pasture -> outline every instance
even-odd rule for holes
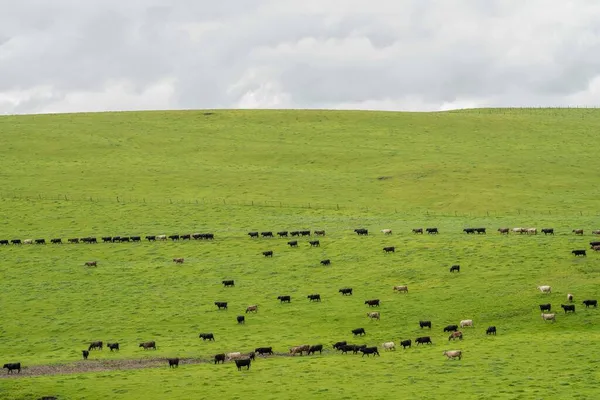
[[[594,349],[600,337],[600,310],[583,306],[583,300],[600,298],[600,254],[589,250],[592,229],[600,229],[596,206],[600,166],[590,128],[600,121],[600,112],[591,109],[420,114],[305,111],[246,111],[127,113],[1,117],[0,128],[7,143],[0,151],[3,161],[0,239],[138,235],[214,232],[215,241],[199,241],[0,246],[0,362],[22,362],[22,376],[0,377],[0,399],[36,399],[44,395],[81,399],[186,398],[396,398],[398,391],[411,398],[440,398],[458,394],[464,398],[594,398],[598,376]],[[238,372],[233,362],[212,365],[214,354],[272,346],[277,355],[255,360],[249,371]],[[310,247],[308,238],[298,238],[298,249],[285,244],[293,238],[248,238],[248,231],[326,230],[319,247]],[[284,204],[339,204],[339,209],[248,206],[192,202],[198,198],[276,201]],[[339,354],[330,346],[339,340],[379,347],[381,358]],[[554,227],[555,236],[499,235],[498,227]],[[324,344],[323,355],[284,357],[291,347],[303,344]],[[442,328],[472,318],[475,328],[461,328],[465,339],[449,342]],[[96,340],[121,343],[119,352],[92,350],[86,362],[80,353]],[[538,304],[551,303],[556,323],[542,321]],[[565,314],[559,306],[567,303],[567,293],[573,293],[577,312]],[[439,227],[439,235],[413,235],[411,228]],[[462,349],[463,360],[446,360],[443,350]],[[488,235],[466,235],[463,228],[487,226]],[[28,375],[37,366],[70,373]],[[415,346],[416,337],[430,335],[434,345]],[[165,358],[182,357],[180,367],[170,370]],[[155,339],[158,350],[142,350],[138,344]],[[200,332],[214,332],[215,342],[198,339]],[[588,249],[588,257],[573,257],[572,249]],[[382,342],[395,341],[396,351],[383,351]],[[367,335],[354,339],[350,330],[362,327]],[[352,286],[353,296],[342,296],[337,289]],[[217,310],[214,301],[228,301],[228,310]],[[540,293],[538,285],[552,285],[552,294]],[[380,298],[380,307],[370,308],[363,302]],[[419,320],[431,320],[433,329],[419,328]],[[414,347],[403,350],[399,342],[411,338]],[[259,304],[258,313],[243,313],[250,304]],[[357,236],[353,229],[369,228],[369,236]],[[322,302],[309,302],[307,295],[320,293]],[[393,292],[395,285],[408,285],[408,293]],[[369,320],[369,311],[380,311],[381,320]],[[291,295],[291,303],[279,304],[279,295]],[[486,336],[485,329],[496,325],[497,336]],[[120,370],[139,362],[150,368]],[[235,287],[223,287],[221,280],[235,279]],[[461,264],[460,273],[448,272],[453,264]],[[113,202],[116,197],[148,200]],[[570,232],[578,227],[586,231],[582,237]],[[97,267],[85,267],[83,262],[97,260]],[[238,315],[246,316],[245,325],[235,322]],[[395,253],[384,253],[385,246],[395,246]],[[379,232],[390,227],[392,235]]]

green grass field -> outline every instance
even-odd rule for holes
[[[600,390],[596,350],[600,335],[600,309],[585,309],[580,301],[600,298],[600,254],[575,259],[570,250],[588,248],[592,229],[599,229],[600,147],[593,139],[600,120],[600,110],[473,110],[443,113],[401,113],[305,111],[246,111],[118,113],[1,117],[0,239],[135,235],[214,232],[215,241],[0,247],[0,363],[20,361],[27,367],[75,364],[81,368],[79,373],[32,376],[0,380],[0,399],[33,399],[52,394],[61,399],[260,399],[305,398],[350,399],[419,398],[596,399]],[[120,353],[93,351],[89,360],[129,360],[176,357],[210,360],[214,354],[272,345],[278,354],[303,343],[327,345],[323,355],[257,359],[249,371],[238,372],[233,363],[181,365],[178,369],[156,368],[86,372],[80,351],[96,340],[121,343]],[[434,345],[384,353],[378,358],[336,354],[330,345],[339,340],[371,345],[417,337],[430,334]],[[250,240],[247,231],[326,229],[320,248],[310,248],[305,237],[297,249],[289,248],[283,238]],[[501,236],[495,231],[503,226],[554,227],[556,236]],[[476,327],[464,329],[464,341],[449,344],[442,327],[472,318]],[[368,321],[365,299],[381,298],[381,321]],[[558,316],[555,324],[542,322],[538,304],[550,302]],[[575,294],[576,313],[565,315],[560,308],[568,293]],[[489,235],[470,236],[461,232],[467,226],[487,226]],[[438,226],[440,235],[412,235],[411,228]],[[463,349],[464,359],[450,362],[441,354],[448,349]],[[252,303],[260,306],[241,326],[235,319]],[[137,343],[156,339],[158,351],[142,351]],[[350,330],[364,326],[368,335],[354,340]],[[216,342],[202,342],[199,332],[214,332]],[[409,294],[393,293],[393,285],[408,284]],[[359,238],[352,229],[368,227],[372,235]],[[229,301],[229,311],[217,311],[214,301]],[[432,332],[418,328],[421,319],[432,320]],[[339,287],[354,287],[354,296],[340,296]],[[292,304],[278,304],[277,295],[292,295]],[[321,293],[322,303],[309,303],[307,294]],[[236,288],[222,288],[222,279],[236,279]],[[553,294],[540,294],[537,285],[552,285]],[[489,324],[498,327],[496,338],[484,335]],[[97,269],[82,266],[87,260],[99,260]],[[449,274],[449,266],[460,263],[460,274]],[[383,254],[382,246],[396,246],[395,254]],[[570,233],[575,228],[586,229],[583,238]],[[276,252],[272,259],[261,257],[264,249]],[[390,227],[395,234],[385,237],[379,230]],[[325,257],[332,260],[330,268],[318,265]],[[175,257],[185,257],[184,265],[172,264]]]

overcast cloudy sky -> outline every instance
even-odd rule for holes
[[[485,106],[600,106],[600,1],[596,0],[139,0],[0,0],[0,114],[116,110],[226,108],[327,108],[405,110],[432,110]]]

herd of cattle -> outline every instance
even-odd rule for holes
[[[256,355],[265,356],[274,354],[272,347],[260,347],[249,353],[236,352],[216,354],[212,360],[216,364],[234,360],[239,371],[243,367],[250,368],[251,362],[256,359]],[[350,344],[345,341],[338,341],[331,347],[342,354],[349,353],[367,355],[380,355],[377,346]],[[209,240],[214,240],[214,233],[195,233],[194,234],[145,236],[147,241]],[[442,332],[451,332],[447,340],[463,339],[463,332],[458,328],[473,327],[473,319],[461,320],[458,325],[447,325]],[[303,344],[289,349],[289,355],[322,353],[324,346],[320,344],[313,345]],[[0,240],[0,245],[45,244],[45,239]],[[502,234],[514,233],[532,235],[537,234],[537,228],[499,228],[498,232]],[[141,236],[114,237],[101,237],[102,242],[141,242]],[[551,311],[551,304],[540,304],[542,320],[555,322],[556,314],[547,312]],[[277,232],[278,237],[299,236],[311,236],[311,230],[283,231]],[[90,343],[88,350],[82,350],[83,359],[87,360],[92,350],[103,350],[104,344],[101,340]],[[68,243],[98,243],[95,237],[69,238]],[[442,353],[449,359],[462,359],[462,350],[447,350]],[[411,230],[415,234],[439,234],[438,228],[417,228]],[[21,362],[3,364],[8,373],[21,372]],[[274,237],[273,231],[249,232],[250,238]],[[415,339],[416,345],[434,344],[430,336],[420,336]],[[468,234],[486,234],[486,228],[466,228],[462,231]],[[138,344],[143,350],[157,349],[155,340]],[[363,303],[369,307],[380,307],[380,299],[368,299]],[[382,344],[383,350],[390,351],[397,349],[395,343],[391,341]],[[575,304],[560,304],[565,313],[575,312]],[[199,339],[213,341],[215,337],[213,333],[199,333]],[[408,293],[408,285],[393,286],[393,292]],[[350,331],[356,337],[366,335],[366,330],[361,327]],[[167,358],[170,368],[178,367],[180,358]],[[352,296],[353,288],[342,288],[337,291],[344,296]],[[283,295],[276,297],[281,303],[291,303],[291,295]],[[380,312],[367,312],[367,317],[372,320],[380,320]],[[228,310],[228,302],[213,302],[219,310]],[[404,349],[412,347],[412,339],[400,340],[400,344]],[[322,297],[318,294],[308,294],[307,300],[320,302]],[[353,230],[358,236],[369,235],[368,229],[360,228]],[[585,307],[597,307],[597,300],[583,300]],[[106,347],[113,351],[119,351],[119,343],[107,343]],[[235,287],[235,280],[222,280],[223,287]],[[244,312],[258,313],[258,305],[249,305]],[[419,321],[419,327],[432,329],[431,321]],[[489,326],[486,330],[486,335],[496,335],[496,326]],[[537,287],[543,293],[551,293],[551,286],[546,285]],[[600,251],[600,241],[589,242],[593,250]],[[545,228],[540,231],[546,235],[554,235],[554,228]],[[314,230],[313,235],[318,236],[325,236],[325,230]],[[460,265],[452,265],[449,272],[460,272]],[[321,246],[319,240],[308,241],[311,247]],[[238,325],[245,323],[245,316],[236,316]],[[584,250],[572,250],[573,255],[586,255]],[[571,232],[579,236],[584,234],[583,229],[575,229]],[[62,244],[61,238],[50,239],[51,244]],[[392,229],[384,229],[380,231],[387,236],[392,234]],[[395,252],[395,247],[383,247],[384,252]],[[570,292],[567,296],[568,303],[573,303],[574,297]],[[288,241],[289,247],[297,247],[298,241]],[[98,266],[96,261],[86,262],[86,266]],[[183,264],[184,258],[174,258],[174,262]],[[262,254],[268,257],[273,255],[273,251],[267,251]],[[323,260],[320,264],[329,265],[330,260]],[[593,235],[600,235],[600,230],[593,230]]]

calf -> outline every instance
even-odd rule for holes
[[[223,280],[222,283],[224,286],[225,287],[234,287],[235,285],[234,280]]]
[[[150,342],[139,343],[141,344],[137,347],[141,347],[145,350],[152,349],[156,350],[156,346],[155,341],[148,341]]]
[[[199,336],[199,338],[202,338],[204,342],[205,340],[214,341],[215,339],[213,333],[200,333]]]
[[[285,296],[278,296],[277,299],[280,300],[280,303],[284,303],[285,302],[290,303],[291,301],[291,296],[287,295],[283,295]]]
[[[385,253],[394,252],[395,252],[395,248],[394,246],[390,246],[388,247],[384,247],[383,250]]]
[[[380,305],[380,300],[378,299],[373,299],[371,300],[367,300],[363,303],[366,304],[370,307],[374,307],[375,306],[379,307]]]
[[[226,302],[214,302],[214,303],[218,308],[218,310],[224,309],[227,310],[228,308],[228,303]]]
[[[247,234],[251,237],[249,238],[257,238],[259,237],[259,233],[257,232],[250,232]]]
[[[246,366],[248,370],[250,369],[251,361],[250,359],[236,359],[235,361],[238,371],[241,371],[242,367]]]
[[[338,290],[339,293],[342,293],[342,295],[352,295],[353,289],[351,288],[343,288]]]
[[[287,244],[291,247],[298,247],[298,241],[296,240],[292,241],[288,241]]]
[[[280,237],[287,237],[288,235],[288,231],[281,231],[276,233],[278,234],[277,235]]]
[[[432,344],[431,338],[428,336],[424,336],[426,337],[420,337],[415,340],[415,342],[418,344],[416,345],[423,344]]]
[[[214,363],[215,365],[220,362],[223,363],[225,362],[226,355],[223,353],[219,353],[221,354],[216,354],[214,357]]]
[[[430,329],[432,328],[431,321],[419,321],[420,328],[428,327]]]
[[[552,320],[550,321],[555,322],[555,314],[553,313],[550,314],[542,313],[541,316],[544,321],[547,321]]]
[[[551,311],[551,304],[549,303],[545,304],[541,304],[539,305],[540,309],[540,311],[544,312],[545,311]]]
[[[265,232],[261,232],[261,236],[264,237],[274,237],[272,232],[271,231],[267,231]]]
[[[496,335],[496,328],[495,326],[491,326],[489,327],[488,327],[486,331],[486,335]]]
[[[179,358],[169,358],[167,359],[170,368],[174,368],[178,367],[179,363]]]
[[[7,374],[12,374],[14,370],[17,370],[19,374],[21,371],[21,363],[19,362],[17,363],[7,363],[3,365],[3,369],[6,368],[7,370]]]
[[[240,324],[245,324],[245,316],[237,316],[237,323]]]
[[[412,229],[412,233],[415,234],[423,234],[423,228],[415,228],[417,229]]]
[[[458,325],[449,325],[445,327],[443,331],[446,332],[454,332],[458,330]]]
[[[439,232],[438,233],[438,228],[426,228],[426,232],[429,234],[438,234]]]
[[[375,319],[380,320],[380,313],[378,312],[368,312],[367,315],[370,319]]]
[[[575,229],[571,231],[574,233],[576,234],[574,235],[583,235],[584,231],[583,229]]]
[[[561,304],[561,308],[565,311],[565,315],[569,311],[574,313],[575,311],[575,305],[565,305]]]
[[[544,228],[540,231],[545,234],[543,235],[547,235],[549,234],[554,235],[554,229],[552,228]]]
[[[313,247],[319,247],[320,245],[320,241],[318,240],[312,240],[314,241],[309,241],[310,246]]]
[[[62,240],[59,238],[55,238],[50,240],[51,244],[62,244]],[[9,242],[5,243],[8,244],[8,243]]]
[[[454,340],[458,338],[460,340],[464,339],[463,338],[463,335],[461,331],[456,331],[451,333],[448,340]]]
[[[462,351],[458,350],[454,350],[452,351],[445,351],[444,350],[443,355],[445,355],[450,359],[458,358],[460,360],[462,357]]]
[[[310,346],[310,347],[308,351],[307,355],[310,355],[316,353],[316,351],[319,351],[320,354],[322,354],[323,345],[319,344],[318,345]]]
[[[119,343],[107,343],[107,347],[109,348],[111,352],[114,350],[120,351],[119,350]]]
[[[251,312],[257,313],[258,307],[257,305],[251,305],[246,308],[246,313]]]
[[[354,333],[352,334],[356,336],[358,335],[362,335],[361,336],[366,334],[364,328],[356,328],[358,329],[354,329],[350,332]]]
[[[255,353],[257,353],[260,355],[268,354],[273,355],[272,347],[261,347],[255,349]]]
[[[572,253],[575,256],[586,256],[586,250],[572,250],[571,254]]]
[[[403,348],[404,350],[407,347],[411,348],[412,342],[409,338],[408,340],[404,340],[400,342],[400,344]]]
[[[103,342],[101,341],[97,341],[95,342],[91,342],[88,348],[88,350],[92,350],[97,349],[102,350],[103,346]]]
[[[321,259],[320,264],[326,266],[331,264],[331,263],[330,259],[324,259],[326,260],[322,260]]]
[[[586,305],[586,309],[587,308],[591,306],[594,306],[592,307],[597,308],[597,300],[585,300],[584,299],[583,304]]]
[[[87,360],[89,355],[89,351],[87,350],[82,350],[83,359],[86,360]]]
[[[184,262],[184,258],[174,258],[173,261],[174,262],[178,264],[183,264]]]
[[[369,356],[371,354],[375,355],[380,356],[379,352],[377,347],[366,347],[359,350],[363,353],[362,357],[366,356],[365,355]]]
[[[308,295],[307,297],[311,302],[314,301],[320,302],[321,301],[321,297],[320,294],[310,294],[312,295]]]
[[[268,257],[272,257],[273,255],[273,251],[269,250],[270,251],[266,251],[262,252],[263,256]]]
[[[453,265],[452,267],[451,265],[450,271],[451,273],[455,271],[458,272],[460,272],[460,265]]]

